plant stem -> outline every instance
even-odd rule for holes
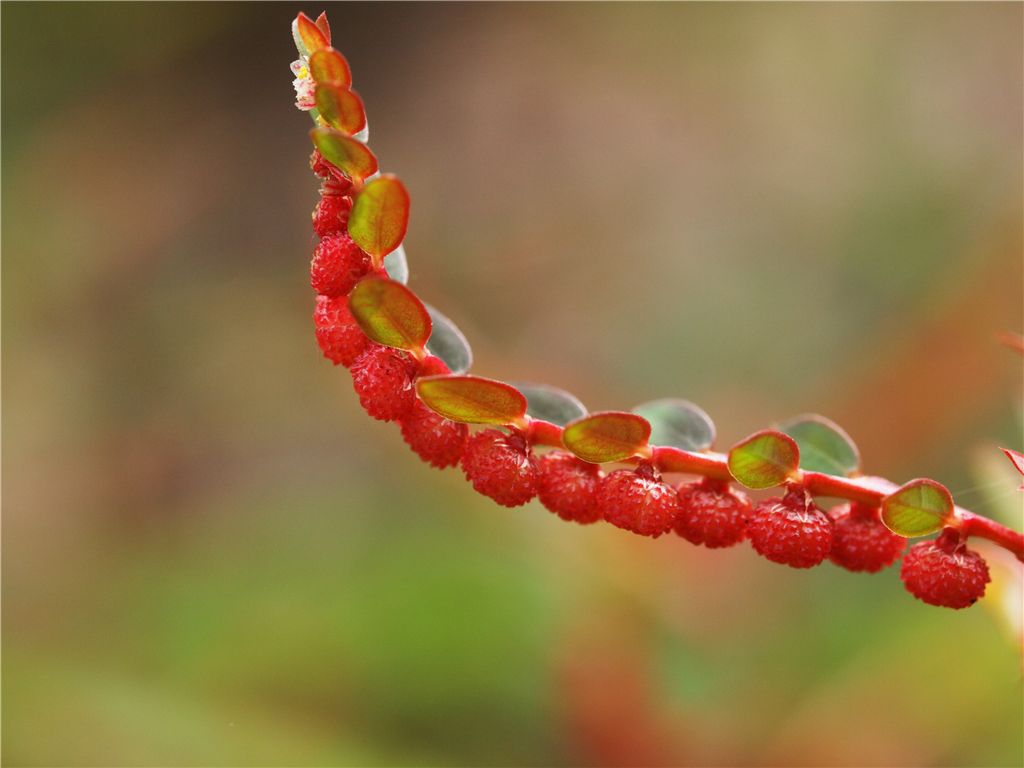
[[[886,496],[898,489],[898,485],[886,479],[872,476],[844,477],[817,472],[802,471],[792,480],[802,484],[813,496],[843,499],[879,507]],[[656,446],[651,448],[653,464],[661,471],[697,475],[730,482],[734,481],[728,468],[727,455],[714,452],[693,452],[666,446]],[[1008,550],[1024,563],[1024,535],[1001,524],[960,507],[954,507],[954,527],[959,528],[963,535],[986,539]],[[527,432],[529,442],[534,445],[562,447],[562,428],[545,421],[531,419]]]

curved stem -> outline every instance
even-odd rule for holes
[[[885,478],[870,476],[846,477],[817,472],[802,471],[796,478],[813,496],[843,499],[878,507],[886,496],[900,487]],[[713,452],[694,452],[668,446],[652,446],[651,451],[652,462],[661,471],[695,475],[733,482],[725,454]],[[966,536],[986,539],[1006,549],[1024,563],[1024,534],[961,507],[955,507],[955,525]],[[531,444],[562,448],[561,438],[562,428],[542,420],[531,420],[528,432]]]

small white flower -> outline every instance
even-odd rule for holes
[[[296,75],[293,84],[296,94],[296,107],[301,110],[307,111],[315,107],[315,83],[310,72],[307,57],[302,57],[290,64],[291,72]]]

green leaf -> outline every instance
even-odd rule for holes
[[[471,348],[466,338],[456,325],[448,318],[435,308],[429,305],[425,305],[433,323],[433,331],[426,346],[428,352],[444,361],[453,374],[462,374],[469,370],[473,360]]]
[[[515,386],[526,396],[528,403],[527,415],[560,426],[564,426],[570,422],[583,417],[588,413],[586,407],[573,395],[561,389],[546,385],[522,383],[516,382]]]
[[[795,474],[798,470],[800,454],[797,443],[789,436],[773,430],[763,430],[752,435],[735,445],[728,454],[728,468],[733,477],[745,487],[756,490],[771,488],[780,485]]]
[[[689,401],[678,399],[659,399],[634,407],[632,411],[650,421],[652,431],[650,441],[655,446],[670,446],[689,451],[702,451],[711,447],[716,436],[714,423],[705,411]]]
[[[384,258],[383,265],[390,278],[402,284],[407,284],[409,275],[407,259],[403,246],[401,245]]]
[[[353,240],[365,251],[372,256],[381,257],[391,252],[400,245],[406,233],[409,215],[409,195],[401,181],[395,176],[386,174],[369,181],[355,199],[348,223],[348,231]]]
[[[794,439],[799,447],[801,468],[810,471],[842,476],[850,476],[860,470],[860,456],[859,451],[853,441],[843,429],[827,418],[816,414],[804,414],[791,419],[780,426],[780,430]]]
[[[292,26],[293,39],[300,54],[308,56],[318,50],[329,46],[329,41],[324,34],[308,16],[300,12],[293,21]]]
[[[318,50],[309,57],[309,67],[311,76],[316,83],[330,83],[345,87],[350,87],[352,82],[350,66],[344,56],[338,51],[329,47]]]
[[[886,526],[895,533],[908,538],[927,535],[941,529],[951,519],[954,509],[954,503],[951,495],[945,487],[937,482],[929,479],[915,479],[905,484],[882,500],[881,519]]]
[[[339,84],[333,83],[319,83],[315,90],[315,102],[319,113],[330,126],[350,135],[358,133],[366,124],[365,110],[361,99],[351,90]]]
[[[338,130],[328,127],[318,127],[311,130],[310,135],[314,144],[324,158],[336,166],[352,179],[360,181],[376,173],[378,166],[377,159],[366,145]]]
[[[583,460],[593,463],[604,463],[624,460],[635,455],[647,446],[651,430],[650,424],[644,419],[636,414],[625,412],[606,411],[586,416],[567,425],[563,432],[563,442],[566,448]]]
[[[355,287],[349,297],[349,308],[361,328],[370,339],[384,345],[410,351],[422,349],[431,335],[431,320],[426,308],[410,289],[399,283],[385,278],[371,276],[362,279]]]
[[[524,417],[527,406],[526,398],[510,384],[480,377],[464,375],[422,377],[416,381],[417,394],[424,403],[434,411],[451,420],[465,423],[501,425],[513,424]]]

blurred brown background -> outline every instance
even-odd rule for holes
[[[306,169],[308,119],[292,108],[290,19],[303,7],[268,4],[3,4],[3,756],[5,765],[595,765],[1021,766],[1020,569],[994,558],[991,597],[964,613],[927,608],[902,591],[896,570],[865,578],[829,566],[800,573],[757,559],[747,547],[712,554],[677,539],[641,540],[608,527],[570,527],[535,504],[507,511],[474,494],[456,471],[432,472],[406,450],[395,429],[362,415],[344,374],[321,359],[312,336],[307,268],[316,185]],[[1022,330],[1022,8],[1021,4],[330,5],[335,45],[347,55],[369,112],[372,148],[413,193],[408,249],[414,289],[457,321],[474,343],[479,374],[563,385],[593,408],[625,408],[656,396],[687,396],[715,416],[722,445],[798,412],[817,411],[841,421],[861,445],[868,470],[896,479],[937,476],[964,504],[1021,528],[1020,497],[994,446],[1021,447],[1021,359],[994,343],[995,332]]]

